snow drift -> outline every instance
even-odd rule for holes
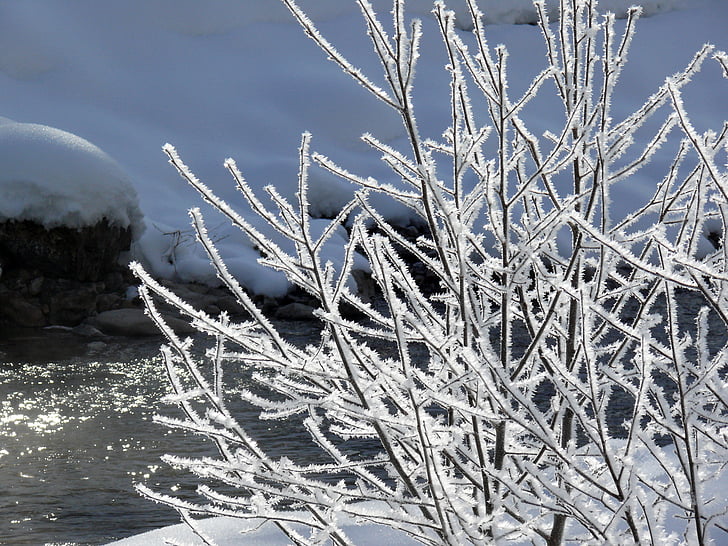
[[[401,123],[359,90],[320,55],[279,1],[258,2],[170,0],[135,0],[116,2],[38,0],[32,3],[11,2],[0,5],[0,83],[3,89],[3,114],[14,119],[57,127],[84,137],[113,156],[132,181],[148,226],[145,239],[137,245],[138,258],[152,264],[154,272],[207,283],[213,275],[203,255],[178,237],[189,233],[188,207],[201,204],[193,191],[182,183],[159,151],[166,141],[175,145],[198,176],[231,204],[239,203],[239,196],[221,165],[226,157],[234,157],[248,180],[259,187],[272,183],[295,192],[296,152],[302,131],[314,134],[313,148],[364,175],[383,176],[378,154],[372,154],[358,137],[367,131],[392,144],[403,141]],[[681,69],[705,40],[726,50],[726,2],[715,0],[695,2],[644,0],[645,13],[661,15],[641,20],[633,55],[624,75],[617,113],[640,104],[668,75]],[[537,28],[509,23],[530,21],[534,14],[528,0],[478,2],[492,26],[488,29],[490,42],[507,44],[516,87],[526,85],[546,60],[539,52],[542,40]],[[416,96],[430,114],[421,127],[427,136],[437,137],[445,129],[447,78],[430,0],[410,0],[407,12],[424,20],[423,62],[417,80],[428,82]],[[350,59],[366,71],[376,72],[378,64],[364,38],[357,6],[344,0],[301,0],[301,5]],[[700,76],[687,100],[694,122],[702,127],[715,117],[725,117],[717,71]],[[240,260],[241,281],[256,292],[274,294],[284,289],[285,281],[277,278],[272,284],[249,244],[241,243],[229,258]],[[351,192],[348,184],[312,171],[311,192],[322,216],[335,212]],[[46,221],[77,224],[91,219],[102,211],[87,207],[90,195],[81,206],[56,207]],[[656,178],[637,180],[616,205],[632,203],[634,195],[648,192],[664,173],[655,173]],[[44,214],[52,211],[34,197],[33,210],[18,211],[19,198],[12,194],[12,214]],[[623,13],[632,0],[603,0],[599,9]],[[464,0],[447,2],[456,11],[461,27],[468,27]],[[404,222],[402,210],[379,202],[381,213]],[[383,15],[392,8],[390,0],[374,0],[375,8]],[[134,213],[120,208],[117,221],[132,221]],[[115,200],[129,195],[119,184],[109,196]],[[233,239],[225,228],[216,229],[217,238]],[[172,263],[163,255],[175,249],[178,259]],[[543,128],[549,128],[548,112],[544,112]],[[210,225],[216,228],[221,221],[210,218]]]

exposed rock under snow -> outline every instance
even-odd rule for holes
[[[108,335],[135,336],[151,336],[160,335],[160,331],[148,316],[141,309],[129,308],[123,308],[100,313],[94,317],[88,320],[87,324]],[[172,317],[168,317],[166,322],[179,334],[189,334],[195,331],[187,322]]]

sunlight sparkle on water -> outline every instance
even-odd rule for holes
[[[93,520],[98,525],[96,541],[103,542],[105,535],[118,535],[147,504],[133,489],[133,483],[158,476],[159,453],[148,456],[150,446],[164,436],[151,421],[151,416],[159,410],[158,400],[168,391],[158,353],[159,340],[141,340],[137,343],[106,341],[103,352],[82,340],[43,333],[22,343],[7,343],[0,348],[0,480],[6,488],[4,499],[0,500],[0,543],[35,544],[33,537],[42,528],[60,544],[73,537],[90,536],[87,522]],[[117,505],[127,507],[131,519],[122,520]]]

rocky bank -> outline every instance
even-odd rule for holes
[[[158,329],[144,313],[142,303],[136,295],[137,280],[133,277],[125,263],[132,241],[131,229],[120,228],[104,220],[95,225],[78,229],[63,227],[49,229],[30,221],[9,221],[0,224],[0,325],[35,328],[52,327],[68,328],[84,336],[120,335],[125,336],[159,335]],[[233,296],[224,288],[162,280],[161,282],[194,307],[214,316],[223,311],[239,317],[244,311]],[[255,296],[254,300],[266,315],[277,319],[299,321],[313,319],[316,301],[300,290],[293,290],[281,298]],[[166,315],[169,323],[180,334],[193,333],[192,327],[169,306],[161,302],[159,307]],[[371,278],[363,271],[355,271],[354,275],[361,296],[365,299],[376,297],[377,290]],[[416,280],[425,286],[434,283],[424,266],[405,255]],[[414,240],[422,232],[410,226],[402,229],[404,237]]]

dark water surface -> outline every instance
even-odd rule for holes
[[[213,448],[198,437],[181,435],[152,422],[154,413],[181,415],[159,400],[169,391],[158,351],[162,338],[131,339],[115,338],[94,341],[57,331],[0,331],[0,544],[101,544],[180,521],[174,511],[137,495],[133,483],[143,482],[160,491],[176,491],[178,495],[194,489],[184,472],[175,472],[158,459],[167,452],[193,457],[213,452]],[[249,418],[237,412],[241,423],[270,450],[271,455],[295,455],[314,462],[319,453],[300,426],[258,421],[251,409]],[[303,344],[316,340],[319,332],[309,323],[278,323],[279,331],[292,342]],[[681,301],[686,330],[690,331],[701,302]],[[714,337],[710,340],[714,351],[724,345],[726,330],[711,316]],[[358,446],[366,451],[372,446]]]
[[[198,437],[186,437],[152,422],[152,415],[170,410],[160,399],[168,390],[158,350],[162,338],[134,339],[114,338],[93,342],[61,331],[4,332],[0,333],[0,544],[100,544],[180,521],[175,512],[166,506],[157,505],[136,494],[133,483],[143,482],[160,490],[190,489],[192,484],[176,484],[185,473],[176,473],[158,459],[165,453],[199,455],[211,448]],[[307,446],[297,445],[299,435],[264,429],[257,433],[269,446],[271,441],[285,447],[305,450]],[[315,335],[309,325],[304,332],[292,332],[294,336]]]
[[[158,398],[167,391],[159,360],[155,356],[160,340],[89,342],[68,334],[36,332],[0,342],[0,498],[0,542],[10,544],[78,543],[97,544],[177,521],[174,514],[158,508],[135,493],[132,483],[154,478],[164,443],[165,430],[151,422],[151,417],[158,409]]]

